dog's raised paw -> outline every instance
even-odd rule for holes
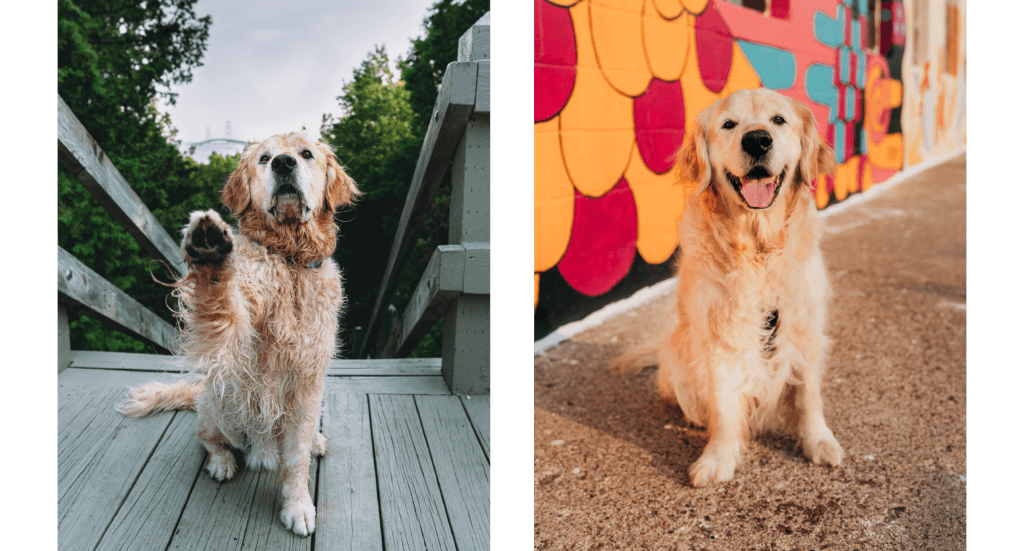
[[[221,264],[225,261],[233,249],[234,240],[231,229],[214,210],[210,210],[203,212],[192,212],[189,223],[184,232],[183,248],[186,254],[186,258],[191,264],[199,266],[213,266]]]

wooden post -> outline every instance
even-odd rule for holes
[[[68,316],[66,310],[62,305],[58,305],[58,374],[70,365],[71,361],[69,326]]]

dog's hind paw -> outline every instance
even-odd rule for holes
[[[230,479],[235,475],[237,468],[236,461],[233,454],[228,449],[223,449],[216,452],[211,452],[206,469],[213,479],[220,481],[225,481]]]

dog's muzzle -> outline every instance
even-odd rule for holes
[[[784,168],[778,176],[771,176],[767,169],[762,166],[756,166],[743,177],[738,177],[725,170],[726,176],[732,186],[745,202],[750,209],[764,209],[772,205],[785,179],[786,173]]]
[[[289,154],[282,154],[275,157],[271,163],[271,168],[274,174],[275,186],[272,195],[272,200],[269,212],[278,223],[293,221],[304,222],[307,214],[310,210],[301,191],[296,184],[294,170],[297,165],[296,159]]]

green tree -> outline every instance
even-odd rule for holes
[[[490,10],[489,0],[440,0],[432,6],[423,22],[426,36],[412,40],[412,48],[403,66],[402,76],[410,95],[410,104],[414,112],[414,123],[417,134],[422,135],[427,129],[441,83],[448,64],[457,60],[458,42],[460,37],[478,20]]]
[[[194,5],[197,0],[151,0],[143,3],[127,0],[101,0],[86,2],[58,0],[58,92],[160,223],[173,235],[184,222],[172,207],[203,199],[193,180],[197,166],[180,155],[170,119],[156,110],[157,100],[174,101],[171,85],[189,82],[205,50],[212,18],[195,16]],[[152,279],[170,280],[170,274],[149,257],[76,180],[61,169],[58,174],[58,244],[118,287],[168,321],[174,322],[166,305],[168,289]],[[71,314],[72,347],[77,349],[145,351],[146,346],[128,336],[102,327],[99,322],[80,314]]]
[[[403,80],[396,80],[383,47],[376,48],[353,74],[353,80],[345,84],[339,100],[342,111],[340,121],[328,120],[322,129],[322,138],[336,146],[339,158],[366,193],[354,210],[341,216],[340,237],[335,258],[346,271],[346,291],[350,302],[344,325],[348,328],[366,327],[376,298],[401,214],[445,69],[450,62],[456,61],[458,38],[489,9],[489,1],[471,0],[458,4],[450,0],[442,0],[433,5],[424,20],[425,37],[414,40],[406,60],[397,62]],[[416,243],[410,256],[401,268],[394,293],[388,301],[403,310],[436,245],[447,243],[450,175],[446,173],[428,219],[418,230]],[[442,320],[425,337],[412,356],[440,356]],[[361,343],[356,343],[346,350],[351,353]]]
[[[342,109],[342,116],[337,122],[322,129],[325,135],[335,147],[340,160],[351,169],[360,172],[380,167],[385,159],[394,152],[402,141],[413,137],[411,122],[412,116],[408,92],[395,76],[385,48],[381,45],[367,55],[367,59],[353,71],[353,79],[343,85],[343,94],[337,98]]]

